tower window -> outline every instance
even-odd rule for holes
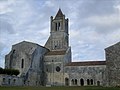
[[[24,59],[22,59],[21,66],[21,68],[24,68]]]
[[[60,21],[58,24],[58,30],[60,30]]]
[[[55,29],[57,32],[57,23],[55,23]]]
[[[56,22],[58,23],[55,23],[55,31],[59,31],[61,27],[61,26],[60,22]]]

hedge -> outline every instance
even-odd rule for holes
[[[4,69],[0,68],[0,74],[4,74],[11,75],[16,75],[16,76],[20,73],[19,70],[13,69]]]

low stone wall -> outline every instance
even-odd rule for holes
[[[0,77],[0,86],[22,86],[23,84],[23,79],[19,77],[15,76],[5,75],[6,74],[1,74]]]

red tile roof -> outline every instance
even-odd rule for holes
[[[60,51],[51,51],[45,54],[48,55],[65,55],[66,51],[64,50]]]
[[[106,65],[106,61],[89,61],[85,62],[72,62],[65,65],[68,66],[90,66],[93,65],[91,66],[96,65]]]

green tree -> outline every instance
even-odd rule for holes
[[[3,74],[3,68],[0,67],[0,74]]]
[[[0,68],[0,74],[4,74],[11,75],[16,75],[16,76],[20,73],[19,70],[13,69],[4,69]]]
[[[17,75],[15,76],[19,75],[20,71],[19,73],[19,70],[14,70],[14,75]]]

